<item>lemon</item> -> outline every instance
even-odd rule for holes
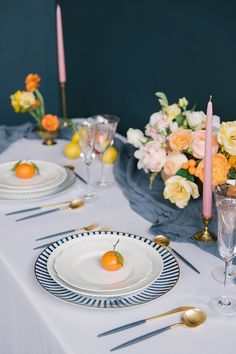
[[[78,145],[78,144],[75,143],[71,141],[71,142],[66,145],[64,149],[64,152],[65,156],[71,159],[74,159],[79,157],[80,155],[80,149]]]
[[[114,163],[118,155],[118,151],[112,146],[110,146],[105,152],[103,155],[103,162],[106,164],[110,164]]]
[[[72,137],[71,141],[74,143],[78,144],[80,139],[79,132],[75,132]]]

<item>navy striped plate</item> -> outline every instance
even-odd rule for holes
[[[175,257],[167,250],[159,245],[156,244],[152,241],[143,237],[127,233],[117,232],[113,231],[105,232],[94,231],[96,232],[88,232],[71,235],[55,242],[46,248],[38,257],[35,264],[35,275],[41,286],[51,294],[61,299],[71,303],[88,307],[93,308],[109,309],[126,308],[137,305],[140,305],[156,299],[171,290],[177,282],[179,278],[179,266]],[[49,257],[54,250],[64,243],[79,237],[98,235],[108,235],[106,234],[117,235],[120,237],[129,237],[144,242],[154,248],[161,255],[163,262],[163,270],[161,274],[153,283],[143,290],[137,293],[124,296],[114,297],[116,296],[102,298],[83,295],[69,290],[56,282],[50,275],[47,268],[47,262]]]

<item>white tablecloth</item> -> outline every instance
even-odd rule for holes
[[[0,354],[106,354],[113,347],[137,336],[175,322],[180,316],[176,315],[103,338],[97,338],[97,334],[125,323],[151,316],[181,305],[193,305],[204,309],[208,315],[206,324],[194,329],[176,328],[133,346],[120,350],[121,353],[177,354],[232,353],[235,349],[236,317],[225,317],[214,314],[208,306],[209,299],[222,293],[223,286],[212,278],[211,271],[217,266],[224,265],[221,260],[190,244],[172,244],[176,249],[192,261],[201,272],[200,276],[180,262],[181,275],[177,285],[169,292],[159,299],[141,306],[119,310],[95,310],[74,305],[62,301],[46,292],[39,284],[34,275],[34,263],[40,251],[32,250],[36,245],[35,239],[44,235],[96,222],[103,226],[109,226],[111,230],[124,231],[152,238],[148,231],[150,223],[132,211],[119,186],[115,185],[113,188],[100,192],[100,199],[94,204],[75,212],[62,211],[35,219],[15,223],[16,216],[4,216],[5,212],[24,207],[39,206],[42,202],[13,203],[9,202],[0,203],[1,230],[0,235],[0,277],[1,281],[0,302]],[[0,162],[24,159],[43,159],[61,164],[73,163],[81,175],[85,177],[85,168],[79,160],[71,161],[64,157],[63,148],[67,141],[59,141],[57,145],[50,147],[43,146],[40,140],[21,139],[10,146],[0,157]],[[77,182],[74,188],[49,201],[54,202],[76,198],[84,189],[83,183]],[[100,161],[94,161],[92,168],[93,179],[99,177]],[[106,173],[111,176],[112,172],[111,166],[106,166]],[[231,287],[230,291],[236,296],[236,287]]]

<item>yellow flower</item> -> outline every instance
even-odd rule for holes
[[[31,92],[22,92],[24,93],[20,96],[19,103],[20,101],[20,106],[25,110],[29,109],[29,108],[35,104],[36,100],[34,94]]]
[[[21,106],[20,102],[21,96],[26,92],[24,91],[19,91],[19,90],[10,96],[11,100],[11,104],[12,106],[16,113],[17,112],[25,112],[26,109],[25,108]]]
[[[199,195],[198,186],[194,183],[181,176],[172,176],[166,180],[163,194],[165,199],[169,199],[171,203],[177,204],[176,205],[180,208],[184,208],[188,203],[191,196],[195,199],[199,197]]]
[[[164,115],[165,113],[166,115],[170,121],[171,121],[178,116],[181,112],[180,108],[179,108],[178,104],[173,104],[163,108]]]
[[[231,155],[235,156],[236,154],[236,121],[232,121],[227,122],[224,122],[222,123],[218,132],[217,139],[220,144],[223,145],[225,151]]]

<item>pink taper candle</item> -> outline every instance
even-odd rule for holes
[[[208,219],[212,217],[212,123],[213,109],[211,99],[211,95],[208,104],[207,109],[206,126],[205,147],[204,166],[204,170],[203,193],[203,207],[202,211],[203,215],[204,218]]]
[[[61,83],[65,83],[66,81],[66,73],[65,60],[64,49],[63,32],[62,23],[61,10],[59,5],[57,5],[56,15],[57,21],[57,42],[58,56],[58,60],[59,78],[59,82]]]

